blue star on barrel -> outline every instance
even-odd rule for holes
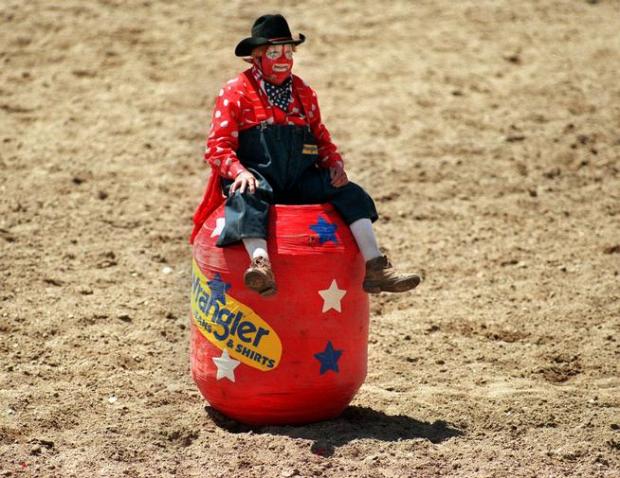
[[[314,356],[320,363],[320,373],[321,375],[325,373],[330,370],[334,371],[339,373],[338,362],[342,354],[342,350],[335,350],[330,340],[328,342],[324,351],[314,354]]]
[[[208,281],[207,283],[211,291],[211,300],[217,300],[222,304],[226,304],[226,299],[225,295],[232,285],[223,281],[220,274],[216,273],[212,280]]]
[[[337,229],[337,224],[333,224],[324,219],[323,217],[319,216],[316,224],[311,225],[309,228],[318,234],[320,244],[330,241],[332,241],[337,244],[338,240],[335,233]]]

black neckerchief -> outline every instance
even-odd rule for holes
[[[290,77],[280,85],[275,85],[265,81],[264,83],[265,91],[271,104],[278,107],[284,111],[288,111],[288,107],[292,99],[292,78]]]

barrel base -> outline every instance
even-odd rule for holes
[[[331,393],[325,392],[310,398],[305,390],[296,400],[292,393],[283,393],[278,396],[271,394],[265,397],[257,396],[252,397],[252,409],[243,410],[235,402],[231,406],[225,402],[208,402],[213,409],[225,416],[238,422],[252,426],[281,425],[301,425],[333,419],[341,415],[353,398],[359,387],[350,386],[345,389],[348,393],[344,395],[342,390],[335,390]],[[209,396],[208,391],[199,385],[199,389],[204,396]]]

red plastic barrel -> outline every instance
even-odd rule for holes
[[[214,409],[241,422],[258,425],[307,423],[336,417],[350,402],[366,377],[369,314],[368,297],[362,288],[365,265],[350,230],[330,204],[292,206],[279,205],[271,207],[269,225],[269,253],[278,288],[277,295],[264,298],[243,286],[243,274],[249,263],[248,255],[241,244],[218,249],[215,244],[224,223],[223,205],[209,217],[194,241],[191,299],[191,369],[193,378],[204,397]]]

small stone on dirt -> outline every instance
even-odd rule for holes
[[[132,319],[129,314],[124,313],[118,315],[118,319],[124,322],[130,323],[131,321],[132,323]]]
[[[524,141],[526,137],[524,136],[526,135],[518,134],[511,134],[505,137],[506,142],[517,142]]]
[[[617,245],[607,247],[602,251],[606,254],[609,254],[620,253],[620,244],[617,244]]]
[[[51,285],[59,287],[63,285],[64,283],[64,282],[58,279],[52,278],[43,278],[44,282]]]
[[[295,469],[285,469],[284,471],[283,469],[280,475],[280,476],[286,478],[291,478],[299,475],[299,471]]]
[[[519,54],[515,53],[516,54],[505,55],[504,58],[507,61],[514,64],[521,64],[522,62],[521,58]]]

